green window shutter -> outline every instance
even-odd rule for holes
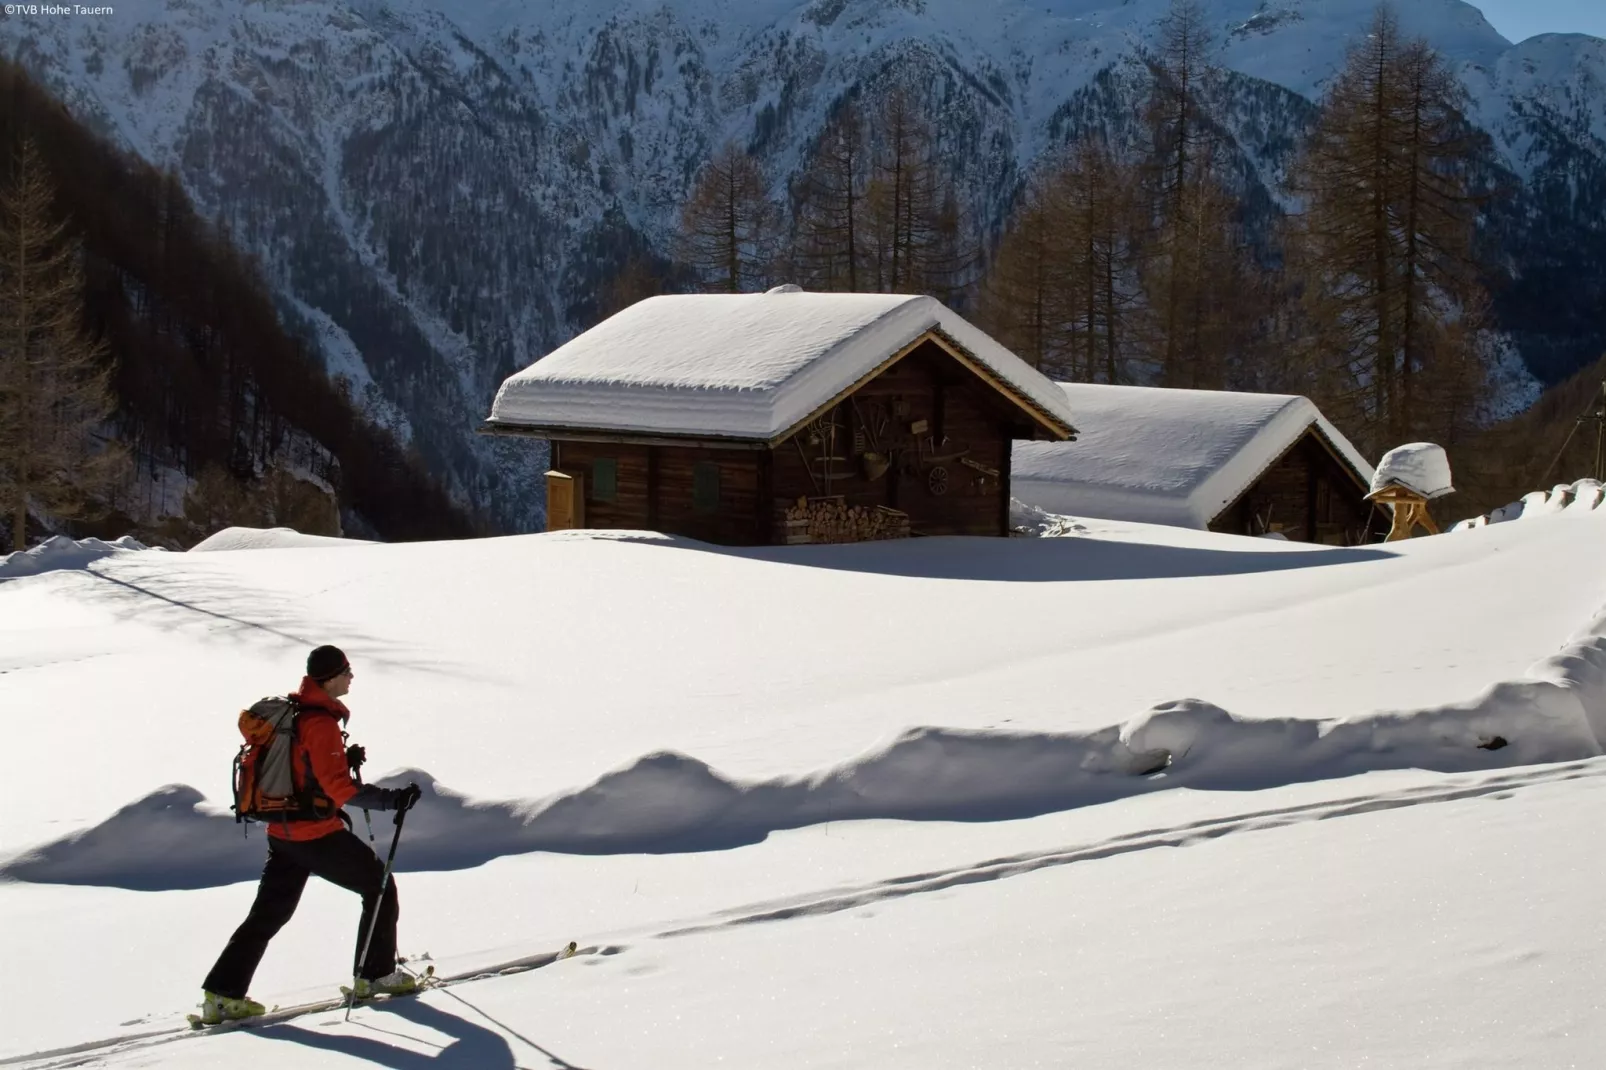
[[[617,461],[613,459],[597,459],[591,464],[591,496],[594,501],[608,503],[615,502],[617,498]]]
[[[719,466],[712,462],[697,462],[693,469],[693,503],[695,511],[701,513],[717,512],[719,504],[720,480]]]

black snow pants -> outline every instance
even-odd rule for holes
[[[232,998],[245,998],[256,969],[271,939],[293,915],[310,874],[362,895],[363,911],[356,938],[354,974],[370,980],[385,976],[396,969],[396,931],[399,908],[394,876],[386,887],[366,963],[357,963],[378,896],[385,865],[374,852],[349,830],[341,830],[313,840],[299,842],[269,837],[269,851],[254,902],[246,919],[235,932],[203,983],[204,990]]]

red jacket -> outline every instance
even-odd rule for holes
[[[346,827],[338,812],[359,790],[348,769],[343,727],[349,716],[348,708],[327,694],[321,684],[306,676],[294,696],[302,708],[297,720],[293,775],[297,790],[306,787],[306,772],[309,765],[317,787],[335,806],[329,817],[312,820],[268,823],[268,835],[291,841],[305,841],[323,837]]]

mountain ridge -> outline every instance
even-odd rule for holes
[[[678,206],[701,161],[733,137],[761,155],[781,196],[837,101],[913,71],[930,87],[945,160],[976,217],[996,228],[1030,166],[1045,151],[1093,123],[1121,124],[1133,114],[1137,57],[1169,5],[1165,0],[968,4],[958,0],[628,0],[599,13],[573,1],[531,9],[504,0],[464,13],[439,0],[307,0],[281,5],[170,0],[159,9],[92,20],[0,22],[0,39],[80,116],[155,164],[175,170],[199,207],[258,259],[290,321],[302,323],[369,414],[413,444],[460,498],[489,509],[509,531],[540,525],[539,457],[472,434],[500,380],[590,324],[599,291],[634,248],[666,249]],[[1467,84],[1470,116],[1488,134],[1523,198],[1497,221],[1520,301],[1496,311],[1540,379],[1558,381],[1606,343],[1591,321],[1606,270],[1606,180],[1606,42],[1584,35],[1544,35],[1511,44],[1462,0],[1427,0],[1400,8],[1403,31],[1428,37]],[[1233,135],[1246,197],[1271,204],[1305,112],[1375,8],[1369,0],[1212,0],[1205,6],[1236,101],[1224,122]]]

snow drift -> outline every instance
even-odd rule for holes
[[[1558,483],[1548,491],[1531,491],[1521,499],[1481,516],[1461,521],[1452,527],[1451,531],[1463,531],[1509,521],[1557,514],[1565,511],[1588,512],[1598,508],[1606,495],[1600,482],[1593,479],[1583,479],[1570,483]]]
[[[29,549],[0,556],[0,580],[41,574],[49,571],[84,568],[94,561],[112,554],[151,549],[127,535],[109,542],[93,538],[76,541],[66,536],[53,536]]]
[[[364,540],[304,534],[287,527],[278,527],[267,529],[234,526],[220,530],[190,548],[192,552],[372,545]]]
[[[425,788],[424,799],[408,819],[398,868],[411,871],[473,867],[501,856],[536,851],[579,853],[650,853],[721,849],[761,840],[772,831],[834,821],[877,818],[977,821],[1033,816],[1171,787],[1245,790],[1387,769],[1419,768],[1455,772],[1574,760],[1606,754],[1606,615],[1604,610],[1560,652],[1533,665],[1524,679],[1498,683],[1470,701],[1328,721],[1293,718],[1246,719],[1198,698],[1165,703],[1100,731],[1059,733],[982,731],[934,727],[912,728],[876,750],[811,775],[745,783],[728,778],[694,757],[668,752],[649,754],[574,791],[543,799],[478,801],[438,784],[426,771],[407,770],[379,781],[388,787],[415,781]],[[208,887],[252,878],[261,866],[261,832],[250,832],[188,785],[169,785],[123,808],[99,825],[0,863],[0,878],[151,890]],[[389,836],[387,815],[358,816],[356,831]]]

